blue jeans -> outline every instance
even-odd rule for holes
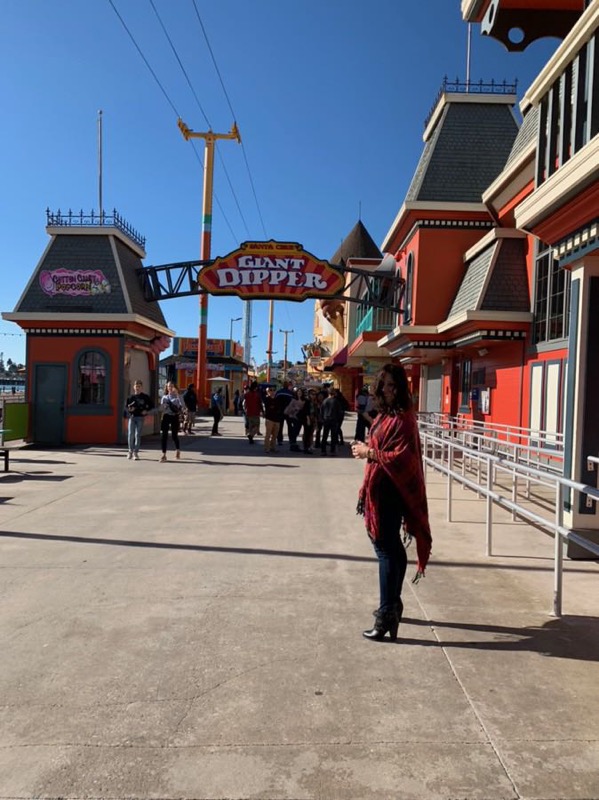
[[[128,446],[129,452],[139,453],[141,438],[144,422],[144,416],[130,416],[128,422]]]
[[[403,515],[399,496],[390,479],[384,478],[380,485],[378,502],[380,518],[379,537],[373,544],[378,559],[379,569],[380,613],[395,612],[400,598],[407,567],[407,555],[401,539],[400,531]]]

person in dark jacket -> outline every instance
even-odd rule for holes
[[[224,415],[224,400],[221,386],[212,394],[211,398],[210,411],[213,418],[213,424],[211,434],[213,436],[222,436],[218,429],[219,424]]]
[[[184,393],[182,397],[186,410],[184,431],[190,434],[194,433],[192,429],[195,424],[195,419],[198,405],[196,392],[193,384],[189,384],[187,389]]]
[[[136,380],[133,385],[134,393],[127,398],[126,405],[128,417],[128,459],[139,460],[139,451],[145,416],[155,407],[150,397],[142,391],[143,385],[141,380]]]
[[[282,445],[283,439],[283,426],[286,418],[285,415],[285,410],[294,397],[289,385],[289,381],[284,381],[282,388],[278,389],[274,396],[277,403],[277,407],[279,414],[279,422],[280,424],[277,436],[277,441],[278,445]],[[287,419],[288,435],[289,433],[289,420]]]
[[[335,389],[335,394],[338,400],[342,410],[341,418],[339,423],[338,434],[338,440],[339,444],[344,445],[344,441],[342,428],[342,424],[345,417],[345,413],[349,410],[350,407],[349,403],[339,388]]]
[[[321,448],[321,455],[326,455],[327,441],[330,433],[331,440],[330,445],[330,455],[335,457],[338,440],[338,434],[344,412],[340,402],[336,394],[336,388],[330,387],[328,396],[323,402],[320,409],[320,417],[322,421]]]

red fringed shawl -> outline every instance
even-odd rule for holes
[[[404,516],[404,523],[407,533],[416,539],[418,561],[415,582],[423,575],[430,555],[432,540],[428,516],[428,508],[422,463],[421,446],[415,414],[411,411],[398,414],[381,414],[375,420],[370,432],[369,445],[375,452],[375,460],[367,463],[359,497],[359,509],[363,510],[367,531],[372,540],[377,540],[379,533],[378,493],[382,477],[388,475],[400,495]]]

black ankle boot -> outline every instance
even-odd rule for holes
[[[397,640],[397,633],[399,625],[399,614],[395,611],[391,612],[377,612],[373,629],[367,631],[363,631],[363,636],[369,640],[379,641],[383,640],[388,631],[391,641]]]

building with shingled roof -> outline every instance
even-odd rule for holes
[[[145,299],[140,278],[146,241],[115,212],[111,215],[55,214],[47,212],[47,229],[51,239],[13,312],[2,314],[3,318],[17,323],[25,331],[28,372],[27,396],[30,402],[30,441],[50,445],[91,443],[110,444],[126,442],[125,398],[132,393],[133,380],[142,380],[146,393],[158,401],[158,356],[170,343],[173,331],[169,330],[159,305]],[[145,420],[144,434],[157,432],[158,416],[150,415]]]

